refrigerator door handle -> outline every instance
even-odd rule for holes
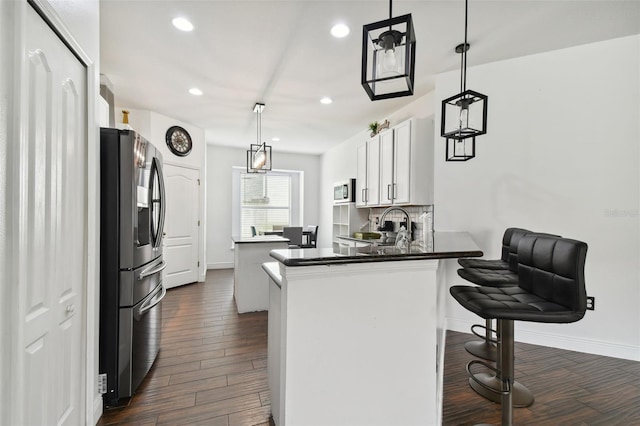
[[[158,176],[161,196],[160,209],[160,216],[158,228],[158,232],[159,238],[157,243],[157,247],[161,246],[165,235],[164,228],[166,209],[165,197],[166,197],[165,189],[164,176],[161,163],[158,161],[157,168]]]
[[[138,280],[142,280],[147,277],[155,274],[164,270],[167,266],[166,261],[165,263],[163,259],[160,263],[144,270],[139,274]]]
[[[140,316],[160,303],[167,293],[166,289],[163,285],[159,285],[160,288],[150,295],[140,306],[138,314]],[[162,293],[159,298],[156,299],[156,297],[160,291]]]

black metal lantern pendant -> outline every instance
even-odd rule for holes
[[[389,0],[389,19],[369,24],[363,26],[363,33],[361,83],[364,89],[372,101],[377,100],[413,95],[415,67],[415,37],[411,14],[392,18],[392,0]]]
[[[251,144],[249,150],[247,150],[246,167],[247,173],[265,173],[271,170],[271,147],[264,142],[261,142],[261,114],[264,109],[265,105],[261,103],[256,103],[253,110],[257,115],[257,144]]]
[[[446,138],[446,161],[466,161],[475,157],[475,137],[486,133],[488,96],[466,88],[467,51],[470,47],[467,41],[467,30],[468,0],[465,0],[465,22],[464,43],[456,46],[455,51],[461,54],[461,70],[460,93],[442,101],[441,122],[441,136]]]
[[[470,138],[460,139],[447,138],[446,143],[445,161],[466,161],[470,159],[475,157],[475,137],[468,137]]]

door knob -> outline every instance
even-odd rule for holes
[[[67,305],[65,309],[66,314],[69,315],[75,312],[75,306],[71,304],[69,305]]]

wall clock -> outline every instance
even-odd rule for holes
[[[193,146],[191,137],[187,131],[183,128],[179,126],[172,126],[167,130],[166,135],[166,141],[167,145],[172,153],[178,156],[187,156],[191,151]]]

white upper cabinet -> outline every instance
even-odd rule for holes
[[[380,204],[380,136],[378,135],[358,146],[357,151],[357,169],[356,192],[356,207],[363,207],[376,206]]]
[[[394,141],[394,129],[390,129],[380,134],[380,190],[381,188],[380,204],[385,205],[393,204],[394,194]]]
[[[379,141],[378,177],[379,181],[379,202],[375,204],[369,203],[360,203],[359,206],[418,205],[428,205],[433,204],[433,122],[430,118],[417,120],[412,118],[401,123],[378,135]],[[375,164],[367,163],[367,186],[371,187],[370,181],[372,174],[368,169],[375,168]],[[363,145],[358,149],[358,178],[360,181],[361,167],[360,149]]]

